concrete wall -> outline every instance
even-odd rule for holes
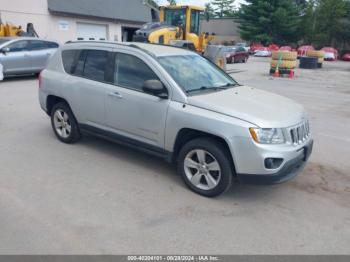
[[[77,22],[85,23],[102,24],[107,26],[108,36],[108,40],[113,41],[117,40],[122,41],[122,26],[139,27],[141,26],[137,24],[133,24],[115,23],[96,19],[76,18],[72,17],[56,16],[49,13],[48,9],[47,0],[8,0],[4,1],[1,1],[0,10],[1,18],[4,23],[8,22],[15,25],[21,25],[25,31],[27,23],[33,23],[35,29],[40,37],[46,39],[55,40],[61,43],[71,40],[76,40],[77,30]]]

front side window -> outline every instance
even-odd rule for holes
[[[199,30],[200,22],[200,12],[195,10],[192,10],[191,13],[191,19],[190,32],[195,34],[199,35],[199,34],[200,28]]]
[[[108,63],[108,51],[100,50],[88,50],[85,62],[84,71],[83,75],[88,78],[93,80],[100,81],[105,81],[105,78],[106,66]]]
[[[10,52],[16,52],[27,51],[28,49],[28,41],[17,41],[17,42],[10,44],[7,46],[9,48]]]
[[[213,64],[204,58],[198,55],[195,54],[191,55],[183,55],[169,56],[159,57],[158,60],[164,68],[172,77],[183,90],[188,93],[205,90],[212,90],[225,89],[237,85],[237,82],[228,75]]]
[[[119,53],[116,59],[116,67],[115,65],[116,70],[114,80],[115,84],[124,87],[138,90],[142,92],[144,82],[147,80],[159,80],[156,74],[140,59],[132,55],[125,54]]]

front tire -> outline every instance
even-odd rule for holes
[[[233,176],[231,162],[227,152],[224,150],[222,145],[213,139],[205,138],[200,138],[188,142],[180,151],[178,159],[178,172],[182,177],[185,183],[190,189],[196,193],[206,197],[215,197],[222,194],[231,187]]]
[[[62,102],[55,105],[51,111],[51,122],[53,130],[57,138],[64,143],[71,144],[75,143],[79,140],[81,136],[79,128],[76,120],[71,110],[67,104]]]

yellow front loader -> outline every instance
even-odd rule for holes
[[[0,22],[0,37],[12,37],[17,36],[23,31],[20,26],[17,26],[9,24],[8,23],[4,24]]]
[[[135,33],[134,39],[135,41],[162,44],[168,45],[177,40],[183,41],[184,40],[193,43],[197,52],[203,53],[209,43],[214,37],[214,36],[201,32],[200,27],[200,20],[201,14],[204,10],[203,8],[189,5],[177,5],[173,6],[160,7],[160,22],[153,22],[145,25]]]
[[[10,23],[3,23],[1,17],[0,18],[0,37],[10,37],[25,36],[38,37],[38,35],[36,32],[32,23],[28,23],[27,25],[27,29],[28,30],[24,31],[21,26],[17,26]]]

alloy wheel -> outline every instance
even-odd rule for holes
[[[68,114],[64,111],[62,109],[58,109],[54,114],[54,126],[56,131],[59,136],[65,139],[69,137],[71,133],[72,129]]]
[[[219,163],[215,157],[207,151],[201,149],[197,149],[191,151],[186,155],[184,163],[184,168],[187,179],[192,183],[192,185],[202,190],[211,190],[215,188],[219,184],[221,177],[221,169]]]

